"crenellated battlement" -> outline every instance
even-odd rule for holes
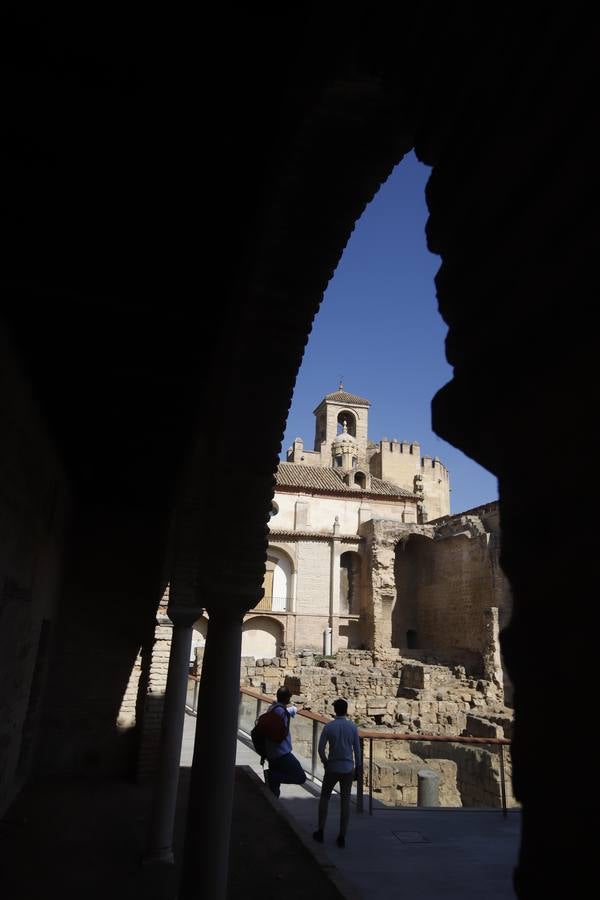
[[[391,440],[385,437],[380,440],[379,445],[380,452],[385,453],[396,453],[416,456],[420,456],[420,446],[418,442],[399,441],[395,438],[391,439]]]
[[[424,455],[421,459],[422,474],[426,477],[428,473],[436,474],[448,481],[449,474],[447,468],[438,457],[432,457],[428,455]]]

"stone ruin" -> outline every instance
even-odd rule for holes
[[[331,703],[339,695],[348,701],[348,714],[359,727],[384,734],[391,731],[419,735],[490,737],[512,737],[513,710],[504,705],[502,691],[495,683],[468,674],[462,666],[448,666],[405,658],[395,649],[379,655],[376,651],[354,650],[339,651],[335,658],[322,658],[307,650],[294,655],[284,650],[279,657],[263,659],[242,658],[240,684],[273,696],[281,684],[289,686],[299,707],[327,715],[332,714]],[[387,805],[415,806],[417,802],[418,771],[426,766],[440,774],[440,806],[500,807],[502,802],[500,780],[500,746],[444,742],[403,741],[378,739],[373,742],[373,797]],[[504,747],[506,801],[508,806],[517,805],[512,793],[510,748]],[[298,727],[294,736],[294,746],[298,753],[310,758],[310,735]],[[365,790],[368,786],[369,766],[367,760],[364,767]]]

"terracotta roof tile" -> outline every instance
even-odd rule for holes
[[[307,466],[293,463],[281,462],[276,473],[276,484],[280,486],[302,488],[323,491],[347,492],[351,494],[358,494],[363,491],[359,488],[350,488],[342,479],[343,474],[332,468]],[[415,498],[413,493],[393,483],[371,476],[371,488],[363,493],[384,495],[385,496]]]
[[[364,405],[371,406],[370,401],[368,400],[352,394],[343,390],[338,390],[325,396],[324,400],[329,400],[346,404],[357,405]]]

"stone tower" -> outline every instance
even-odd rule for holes
[[[341,382],[338,390],[325,396],[315,410],[315,432],[314,451],[320,455],[321,466],[350,468],[367,465],[368,413],[370,401],[344,391]]]

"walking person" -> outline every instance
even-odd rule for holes
[[[347,718],[348,705],[346,700],[339,698],[333,702],[335,719],[324,726],[318,743],[318,753],[325,769],[319,804],[318,828],[312,835],[317,842],[323,842],[325,825],[327,817],[329,801],[334,786],[339,782],[341,801],[339,833],[336,842],[339,848],[345,847],[345,839],[349,820],[351,787],[354,777],[362,777],[361,772],[362,763],[360,741],[356,725]],[[327,744],[329,749],[326,755]]]
[[[275,796],[280,797],[280,784],[303,784],[306,780],[306,775],[300,763],[292,752],[292,745],[289,727],[290,719],[296,715],[297,707],[290,705],[291,693],[287,687],[280,687],[277,692],[276,701],[270,706],[268,711],[274,711],[286,721],[287,725],[286,734],[283,740],[277,743],[267,739],[265,756],[269,764],[266,776],[267,785]]]

